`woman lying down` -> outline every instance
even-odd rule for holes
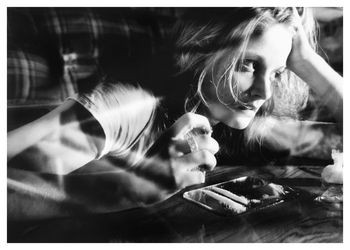
[[[7,137],[8,181],[8,220],[38,219],[115,211],[141,206],[163,200],[185,187],[205,182],[205,173],[215,167],[220,156],[216,153],[228,142],[230,152],[235,153],[263,139],[268,139],[271,131],[266,121],[274,123],[287,136],[288,124],[274,118],[287,116],[294,117],[305,106],[310,88],[320,96],[337,121],[342,124],[342,79],[315,51],[314,22],[308,8],[204,8],[190,10],[174,28],[176,36],[176,63],[180,71],[193,74],[186,95],[185,113],[169,127],[163,127],[160,109],[160,98],[141,88],[122,83],[102,84],[90,92],[76,95],[51,112],[39,119],[8,133]],[[12,163],[20,157],[24,159],[20,165]],[[222,130],[230,130],[227,134]]]

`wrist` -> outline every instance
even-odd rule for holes
[[[302,78],[306,75],[309,74],[310,70],[314,68],[314,65],[320,64],[318,63],[322,60],[323,60],[321,56],[316,53],[316,52],[312,50],[307,52],[302,53],[294,63],[289,66],[289,69],[292,71],[301,78]]]

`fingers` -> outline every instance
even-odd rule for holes
[[[199,151],[188,154],[182,156],[177,159],[178,167],[187,171],[192,171],[200,169],[203,170],[213,170],[217,163],[215,156],[210,152],[207,150],[199,150]]]
[[[205,171],[213,169],[217,163],[214,154],[218,152],[219,148],[218,142],[211,137],[211,127],[208,119],[204,116],[192,113],[187,113],[180,117],[167,132],[165,137],[169,140],[164,140],[163,149],[165,148],[168,152],[167,157],[162,158],[168,163],[163,166],[170,167],[170,171],[165,171],[165,175],[175,181],[175,189],[182,188],[187,186],[202,183],[205,181]],[[192,148],[190,147],[190,143],[192,143]]]
[[[304,13],[300,15],[296,7],[293,7],[293,20],[294,32],[293,37],[300,37],[303,41],[307,41],[308,40],[307,38],[303,24]]]
[[[219,150],[219,145],[217,141],[210,136],[208,135],[195,135],[197,136],[193,136],[193,140],[195,141],[197,149],[194,151],[205,150],[206,150],[213,154],[216,154]],[[178,141],[173,141],[174,145],[176,151],[182,152],[184,154],[190,153],[193,151],[190,146],[188,140],[176,140]]]
[[[198,146],[198,150],[207,150],[213,154],[216,154],[219,150],[219,145],[217,141],[215,139],[208,135],[199,135],[194,137],[194,138],[197,142]]]
[[[294,15],[300,17],[300,16],[296,7],[292,7],[293,16]]]
[[[303,14],[300,15],[296,7],[292,7],[293,17],[294,15],[294,20],[293,20],[297,26],[302,25],[302,17],[301,15]]]
[[[200,184],[205,182],[205,172],[197,171],[187,172],[189,171],[184,171],[180,174],[176,176],[178,177],[177,184],[179,188],[183,188],[191,185]]]
[[[178,158],[173,166],[173,172],[177,188],[183,188],[191,185],[200,184],[205,182],[205,170],[212,170],[216,165],[216,160],[213,154],[206,150],[202,150],[195,152],[191,153]]]
[[[182,116],[175,122],[171,128],[174,139],[183,139],[185,134],[191,131],[192,129],[197,128],[203,129],[205,133],[210,133],[211,129],[211,127],[208,119],[204,116],[192,113],[187,113]]]

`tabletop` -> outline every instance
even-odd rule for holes
[[[187,188],[177,193],[165,201],[146,207],[141,207],[120,212],[45,221],[28,228],[10,241],[17,242],[112,242],[116,243],[131,242],[147,242],[151,243],[160,242],[184,242],[188,243],[201,242],[215,243],[224,242],[228,243],[251,242],[343,242],[343,202],[321,202],[316,200],[328,187],[321,181],[321,172],[325,165],[285,165],[271,164],[257,167],[251,166],[222,166],[216,167],[214,171],[207,173],[205,186],[244,176],[252,176],[262,178],[271,182],[291,187],[301,191],[305,194],[304,199],[297,199],[282,205],[263,211],[234,216],[224,216],[216,214],[184,199],[182,194],[189,190],[203,186],[201,185]],[[340,192],[342,197],[342,185],[336,187]]]

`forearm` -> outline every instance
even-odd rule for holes
[[[62,111],[62,110],[67,108],[67,104],[66,104],[59,107],[47,114],[42,117],[19,128],[11,131],[7,133],[7,160],[9,160],[23,151],[27,148],[34,145],[45,137],[53,133],[58,129],[59,123],[59,115]]]
[[[310,53],[308,57],[301,58],[296,66],[292,70],[303,80],[308,83],[311,88],[318,96],[322,100],[324,104],[334,116],[337,121],[342,122],[343,116],[343,78],[326,63],[323,58],[315,53]]]
[[[52,179],[45,175],[34,172],[17,169],[9,168],[7,170],[7,217],[9,221],[15,221],[32,220],[45,219],[47,218],[67,216],[63,209],[63,203],[66,198],[63,187],[59,188],[58,185],[59,181]]]
[[[141,206],[158,201],[166,197],[168,193],[161,189],[151,181],[139,177],[132,172],[122,171],[116,166],[108,165],[109,171],[97,171],[103,167],[99,164],[110,164],[105,161],[104,162],[99,161],[91,165],[94,169],[92,173],[80,174],[62,175],[42,174],[34,172],[15,169],[8,169],[7,185],[8,189],[7,208],[9,221],[15,221],[38,220],[52,218],[58,218],[119,211]]]
[[[79,104],[72,100],[69,100],[56,109],[39,119],[20,128],[8,133],[8,161],[15,156],[20,159],[21,166],[16,166],[27,170],[58,174],[65,174],[71,172],[96,158],[104,143],[103,131],[99,124],[87,110]],[[9,166],[14,166],[13,162],[9,162]]]

